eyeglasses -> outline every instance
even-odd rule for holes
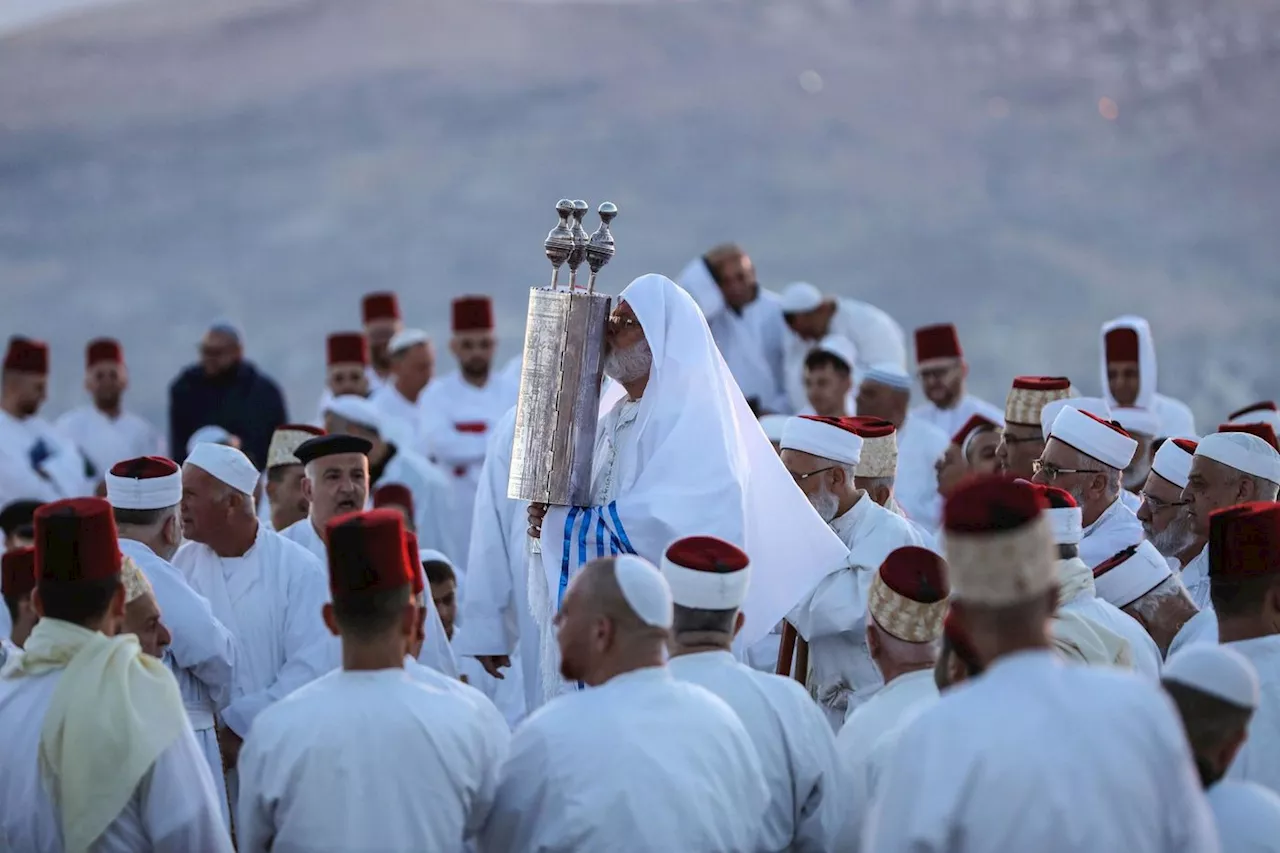
[[[1173,501],[1171,502],[1155,498],[1145,491],[1141,491],[1138,493],[1141,498],[1148,506],[1152,512],[1159,512],[1189,505],[1192,501],[1184,500]]]
[[[810,472],[799,474],[792,472],[793,478],[797,484],[801,483],[813,476],[832,470],[837,467],[833,465]]]
[[[1050,463],[1038,459],[1032,462],[1033,474],[1038,475],[1043,474],[1044,478],[1051,482],[1057,479],[1058,476],[1066,474],[1084,474],[1104,473],[1099,469],[1082,469],[1060,468]]]

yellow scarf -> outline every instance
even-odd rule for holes
[[[39,753],[41,774],[60,814],[65,850],[71,853],[85,852],[127,805],[137,786],[162,752],[179,737],[187,720],[175,678],[160,661],[143,653],[134,634],[111,637],[62,620],[42,618],[29,636],[22,655],[5,668],[4,677],[13,678],[37,675],[60,669],[65,670],[54,691],[42,726]]]

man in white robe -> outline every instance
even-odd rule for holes
[[[210,772],[187,720],[178,686],[169,670],[142,650],[136,635],[119,633],[125,619],[126,595],[110,504],[95,497],[49,503],[36,514],[37,605],[42,614],[21,655],[8,663],[0,687],[0,848],[25,853],[187,853],[191,851],[230,852],[232,848]]]
[[[301,424],[287,424],[275,429],[269,446],[265,479],[265,494],[269,521],[273,529],[279,532],[306,518],[310,507],[309,499],[303,492],[304,469],[302,464],[293,453],[298,446],[314,437],[325,434],[324,430],[318,427]]]
[[[945,562],[935,552],[909,545],[892,552],[876,572],[869,593],[867,632],[872,657],[886,684],[874,697],[851,712],[836,740],[837,759],[842,779],[841,795],[844,805],[839,834],[832,849],[857,852],[875,784],[885,768],[878,765],[880,743],[904,722],[938,700],[939,694],[934,675],[949,590]]]
[[[1000,408],[967,392],[966,385],[969,372],[955,326],[949,323],[918,327],[914,333],[917,373],[927,402],[911,409],[911,417],[935,427],[948,436],[952,436],[974,416],[980,416],[1002,426],[1004,414]]]
[[[432,380],[435,360],[434,346],[427,333],[419,329],[402,329],[388,344],[391,372],[386,383],[372,392],[368,399],[380,412],[382,429],[391,440],[425,455],[429,454],[429,447],[425,440],[422,412],[418,404],[421,395]]]
[[[49,347],[43,342],[15,336],[10,339],[0,373],[0,507],[22,498],[47,502],[62,498],[92,494],[101,476],[73,442],[38,414],[45,400],[49,366]]]
[[[1172,708],[1157,686],[1110,668],[1066,665],[1051,654],[1047,626],[1058,603],[1053,536],[1035,490],[1027,484],[989,478],[966,484],[949,499],[944,511],[944,538],[951,590],[951,612],[986,672],[960,689],[950,691],[905,726],[891,755],[864,833],[863,849],[880,853],[925,853],[963,849],[1039,851],[1119,850],[1164,853],[1217,850],[1215,832],[1183,732]]]
[[[143,457],[120,462],[109,470],[106,477],[107,494],[118,530],[120,551],[138,565],[150,584],[171,637],[164,659],[178,681],[187,715],[206,758],[222,805],[228,806],[215,722],[216,716],[231,700],[236,644],[229,630],[215,617],[208,600],[195,591],[171,561],[183,541],[179,507],[182,497],[182,477],[177,464],[165,458]]]
[[[1176,635],[1198,612],[1179,576],[1173,573],[1168,564],[1150,542],[1144,541],[1121,552],[1093,568],[1094,582],[1098,597],[1111,603],[1139,622],[1155,642],[1162,658],[1166,656]]]
[[[405,671],[405,659],[417,632],[418,608],[411,595],[415,570],[406,551],[401,516],[393,510],[382,509],[342,516],[327,525],[328,571],[332,602],[323,606],[323,624],[342,640],[342,667],[303,687],[261,714],[241,754],[237,830],[240,853],[317,850],[462,851],[489,815],[505,744],[494,742],[472,703],[456,694],[421,683]]]
[[[1130,462],[1138,444],[1117,425],[1094,414],[1067,404],[1062,405],[1047,432],[1045,448],[1035,466],[1034,482],[1061,488],[1071,494],[1081,509],[1084,528],[1079,546],[1079,556],[1090,569],[1143,539],[1142,527],[1134,513],[1120,499],[1122,471]]]
[[[894,365],[905,372],[907,364],[906,339],[901,326],[886,312],[867,303],[825,295],[814,285],[804,282],[796,282],[784,289],[780,297],[784,318],[792,334],[788,336],[784,359],[785,387],[795,411],[802,410],[805,400],[802,378],[805,356],[814,345],[829,335],[838,335],[852,342],[858,359],[855,368],[859,373],[872,365]]]
[[[491,430],[515,401],[511,386],[492,368],[496,347],[492,301],[486,296],[465,296],[453,300],[451,309],[452,331],[450,350],[458,362],[459,370],[432,381],[418,398],[417,404],[423,439],[432,459],[452,478],[452,517],[449,523],[457,532],[459,542],[469,542],[475,496]]]
[[[404,328],[397,295],[393,292],[381,291],[366,294],[362,299],[362,320],[364,336],[368,343],[369,359],[370,363],[366,370],[369,392],[373,391],[390,381],[391,365],[388,349],[391,339]]]
[[[220,747],[225,767],[233,768],[241,745],[258,713],[338,665],[338,645],[317,617],[327,598],[322,565],[311,552],[262,525],[254,515],[251,493],[259,475],[243,452],[223,445],[200,444],[183,465],[181,519],[186,543],[172,559],[193,588],[209,601],[215,617],[230,630],[237,644],[230,703],[218,713]],[[232,800],[237,796],[233,778],[227,780]]]
[[[121,345],[116,340],[103,338],[90,341],[86,349],[85,388],[92,400],[91,404],[79,406],[63,414],[55,423],[56,428],[75,443],[100,475],[121,460],[145,456],[164,454],[164,438],[157,428],[140,416],[122,408],[122,397],[128,386],[128,374]]]
[[[1149,323],[1141,317],[1125,315],[1104,323],[1101,332],[1101,386],[1108,404],[1113,407],[1136,407],[1153,412],[1158,419],[1161,437],[1193,437],[1197,435],[1193,413],[1185,402],[1157,393],[1157,362]]]
[[[321,395],[317,410],[316,425],[322,425],[327,404],[336,397],[347,395],[367,397],[371,391],[369,356],[369,346],[364,334],[360,332],[340,332],[331,334],[326,338],[326,374],[325,387]]]
[[[1266,853],[1280,850],[1280,794],[1254,782],[1222,778],[1250,734],[1247,726],[1260,701],[1259,675],[1248,659],[1228,646],[1201,646],[1171,656],[1163,677],[1164,686],[1178,708],[1217,825],[1223,853]]]
[[[1019,376],[1014,378],[1006,400],[1004,426],[996,451],[1000,471],[1007,476],[1029,480],[1033,476],[1035,462],[1042,456],[1046,443],[1046,432],[1043,428],[1042,419],[1044,407],[1054,401],[1076,397],[1068,377]]]
[[[922,546],[924,542],[905,519],[876,504],[869,495],[855,487],[854,480],[863,444],[854,419],[826,419],[803,416],[791,419],[784,430],[782,460],[816,513],[850,550],[844,567],[823,577],[786,617],[810,646],[808,682],[811,693],[823,708],[832,729],[838,732],[850,710],[872,697],[884,682],[872,661],[866,635],[866,618],[869,589],[876,570],[893,550],[907,545]]]
[[[1257,501],[1275,501],[1280,490],[1280,454],[1264,440],[1246,433],[1220,433],[1205,436],[1197,445],[1182,496],[1192,529],[1197,536],[1207,540],[1210,530],[1210,518],[1213,512],[1235,505]],[[1209,592],[1209,550],[1206,544],[1182,569],[1182,578],[1195,604],[1203,610],[1211,607]]]
[[[1182,498],[1198,442],[1188,439],[1177,438],[1164,441],[1154,456],[1152,467],[1140,493],[1141,505],[1135,513],[1143,527],[1144,535],[1166,559],[1173,570],[1180,570],[1184,562],[1189,562],[1203,548],[1204,538],[1192,529],[1191,520],[1185,510],[1187,503]]]
[[[558,698],[526,719],[514,734],[493,809],[478,846],[489,853],[523,853],[535,850],[681,851],[685,853],[748,853],[760,850],[769,794],[759,755],[741,721],[726,703],[702,687],[675,680],[665,664],[666,644],[673,617],[672,594],[657,568],[641,557],[627,554],[590,561],[571,581],[556,619],[563,676],[590,687]]]
[[[829,725],[805,691],[794,679],[757,671],[735,659],[731,651],[732,639],[742,625],[741,605],[749,588],[750,567],[747,555],[735,546],[715,538],[694,536],[677,540],[666,551],[661,570],[671,590],[674,608],[669,667],[674,678],[704,687],[730,705],[756,746],[770,791],[761,850],[832,851],[835,831],[848,800],[837,794],[837,769],[833,759],[835,744]]]
[[[689,294],[661,275],[646,275],[633,281],[619,297],[610,322],[604,371],[616,382],[603,393],[593,461],[592,507],[530,507],[530,532],[540,536],[542,570],[529,572],[530,606],[540,626],[542,673],[553,676],[557,669],[550,621],[574,571],[590,559],[615,553],[635,553],[656,563],[670,542],[685,535],[715,535],[752,553],[756,574],[743,609],[747,624],[736,640],[739,654],[762,638],[817,581],[843,564],[847,550],[805,503],[762,431],[719,353],[701,313]],[[543,678],[543,687],[557,693],[566,686],[555,678]]]

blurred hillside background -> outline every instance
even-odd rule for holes
[[[488,291],[498,298],[504,358],[519,354],[527,289],[549,277],[541,246],[560,196],[618,203],[617,258],[601,275],[610,293],[646,270],[676,274],[693,255],[724,239],[744,244],[770,288],[799,279],[883,306],[905,326],[954,319],[970,355],[974,391],[1001,401],[1012,373],[1064,373],[1096,392],[1099,323],[1122,312],[1148,315],[1156,332],[1162,390],[1189,400],[1206,428],[1235,406],[1280,394],[1280,239],[1280,0],[859,0],[579,2],[468,0],[100,0],[90,8],[0,35],[0,332],[43,335],[55,346],[50,415],[79,400],[84,340],[103,333],[121,337],[132,369],[132,406],[162,421],[168,380],[195,355],[195,340],[209,320],[230,316],[247,329],[249,355],[283,383],[294,418],[310,418],[322,383],[324,333],[356,326],[363,291],[397,289],[409,322],[444,338],[451,296]],[[68,0],[9,0],[15,12]]]

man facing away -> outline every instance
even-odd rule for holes
[[[1094,581],[1098,596],[1114,605],[1140,623],[1156,643],[1162,658],[1166,655],[1174,638],[1182,628],[1198,611],[1178,575],[1173,574],[1166,561],[1150,542],[1143,541],[1120,552],[1094,569]]]
[[[980,416],[999,425],[1003,425],[1003,414],[998,407],[967,392],[966,385],[969,373],[969,366],[965,359],[954,324],[946,323],[917,328],[914,333],[917,373],[927,401],[911,410],[912,415],[951,436],[974,416]]]
[[[664,662],[673,606],[668,585],[654,566],[634,554],[592,560],[573,578],[556,618],[563,676],[592,688],[562,696],[533,713],[515,732],[494,805],[478,846],[492,853],[538,850],[681,851],[688,853],[744,853],[761,850],[761,834],[770,796],[759,757],[745,728],[727,704],[703,688],[674,679]]]
[[[726,702],[742,722],[758,751],[770,791],[761,848],[767,850],[830,851],[843,806],[837,794],[837,769],[833,759],[835,743],[824,717],[796,680],[755,670],[734,659],[730,646],[744,619],[740,610],[750,579],[749,557],[738,548],[714,537],[688,537],[675,541],[666,551],[661,570],[671,590],[674,607],[668,668],[676,679],[702,686]]]
[[[1210,815],[1184,737],[1172,708],[1156,686],[1111,668],[1064,665],[1052,654],[1046,625],[1057,606],[1053,538],[1035,490],[1029,484],[983,478],[956,491],[944,510],[944,533],[954,616],[967,634],[985,672],[980,678],[949,692],[909,723],[896,743],[864,836],[864,849],[884,853],[956,850],[959,838],[964,849],[1041,851],[1117,850],[1136,851],[1214,851],[1218,849]]]
[[[342,643],[342,667],[295,692],[260,715],[241,755],[237,829],[242,852],[344,849],[461,851],[487,816],[497,784],[502,744],[491,744],[473,706],[459,696],[424,684],[407,675],[404,662],[419,625],[418,609],[411,597],[414,569],[409,563],[400,516],[390,509],[346,514],[328,522],[326,533],[331,601],[323,606],[323,623]]]
[[[135,635],[118,635],[125,617],[126,594],[110,504],[98,498],[80,498],[49,503],[36,513],[36,609],[41,618],[27,640],[23,654],[7,664],[0,687],[0,785],[0,835],[7,849],[44,853],[137,853],[141,851],[232,851],[209,770],[188,724],[177,684],[162,664],[143,652]]]

